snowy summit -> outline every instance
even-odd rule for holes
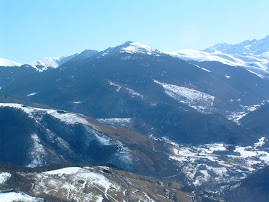
[[[136,42],[130,41],[127,42],[122,45],[123,47],[121,48],[121,52],[126,52],[132,54],[139,53],[151,55],[157,52],[160,52],[156,49],[154,49],[149,46]]]

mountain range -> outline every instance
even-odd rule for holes
[[[232,66],[240,66],[245,68],[251,72],[261,77],[268,76],[269,52],[268,46],[269,42],[269,35],[264,38],[259,40],[247,40],[237,44],[233,44],[221,43],[217,44],[202,51],[196,50],[183,50],[172,52],[162,52],[169,55],[180,58],[184,60],[195,61],[216,61]],[[74,57],[78,55],[78,52],[76,54],[64,57],[46,57],[36,61],[31,62],[28,64],[40,71],[43,71],[49,68],[56,68]],[[149,53],[156,50],[152,48],[145,45],[134,42],[132,48],[126,51],[132,52]],[[11,61],[4,59],[0,59],[0,66],[21,66],[21,64],[16,62]],[[86,52],[97,52],[99,51],[86,50],[82,52],[85,54],[84,57],[87,56]]]
[[[219,44],[203,51],[188,50],[175,52],[163,52],[145,45],[131,41],[102,51],[88,50],[66,57],[45,58],[33,63],[21,65],[16,63],[1,63],[0,74],[0,161],[12,163],[7,170],[4,164],[0,174],[6,183],[0,186],[1,190],[15,189],[14,195],[23,193],[20,197],[38,197],[34,200],[78,200],[78,192],[83,186],[86,191],[96,183],[95,177],[105,179],[109,186],[105,187],[97,183],[91,196],[93,200],[111,200],[115,197],[119,200],[135,198],[130,188],[134,181],[141,180],[140,184],[147,180],[155,190],[166,189],[161,195],[162,199],[155,193],[139,187],[139,198],[147,201],[156,200],[165,201],[190,200],[187,196],[192,193],[192,200],[209,201],[231,200],[231,196],[238,197],[237,193],[241,193],[237,185],[244,182],[248,182],[247,177],[269,165],[267,114],[269,97],[269,84],[266,59],[256,59],[267,55],[267,38],[260,40],[246,41],[236,45]],[[18,189],[18,183],[28,184],[32,182],[35,186],[28,189]],[[171,188],[170,183],[178,183],[174,186],[186,188],[179,189]],[[81,176],[95,176],[84,181]],[[60,186],[56,192],[52,192],[56,185]],[[84,200],[89,199],[90,195],[84,194]],[[11,181],[14,174],[19,180]],[[29,169],[27,175],[20,170]],[[102,164],[108,167],[95,167]],[[42,176],[48,180],[42,182]],[[63,183],[68,182],[68,189]],[[158,181],[150,181],[152,177]]]

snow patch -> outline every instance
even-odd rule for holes
[[[32,133],[31,138],[33,142],[33,147],[31,152],[30,153],[31,159],[32,157],[31,163],[26,166],[30,167],[36,167],[46,165],[45,157],[46,153],[44,148],[40,141],[39,136],[38,138],[37,134],[33,134]]]
[[[39,92],[33,92],[35,93],[31,93],[26,96],[30,97],[28,96],[33,96],[37,94]]]
[[[150,47],[146,45],[141,44],[136,42],[132,42],[128,44],[128,46],[121,49],[121,52],[126,52],[132,54],[140,53],[145,54],[151,55],[153,54],[157,55],[156,54],[158,51],[157,50]]]
[[[129,94],[132,98],[137,97],[141,99],[143,99],[143,95],[141,95],[141,94],[137,92],[132,89],[125,87],[122,86],[111,81],[108,81],[108,82],[111,86],[115,86],[116,88],[116,90],[117,92],[122,89],[125,89]]]
[[[11,174],[7,172],[1,172],[0,175],[0,184],[4,184],[11,176]]]
[[[99,122],[104,124],[113,126],[120,127],[130,128],[130,127],[132,123],[132,122],[131,118],[100,118],[96,120],[100,121]]]
[[[12,202],[16,201],[27,202],[39,202],[44,201],[43,199],[34,197],[21,193],[12,192],[9,192],[5,193],[0,193],[0,202]]]
[[[185,87],[170,84],[162,83],[156,80],[154,80],[154,82],[160,85],[164,88],[166,94],[182,103],[188,104],[191,107],[197,110],[197,111],[207,113],[205,112],[210,112],[213,106],[215,97],[211,95],[192,89]]]
[[[66,167],[68,168],[64,168],[50,171],[44,172],[43,173],[43,174],[50,175],[60,175],[67,174],[69,175],[77,173],[83,169],[79,167]]]

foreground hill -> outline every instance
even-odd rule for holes
[[[192,190],[184,185],[169,181],[164,181],[126,172],[115,168],[104,166],[81,166],[63,167],[59,166],[38,168],[34,169],[18,167],[8,164],[1,163],[0,174],[1,179],[0,184],[0,198],[6,201],[93,201],[178,201],[189,201],[193,200],[198,201],[215,201],[219,199],[209,194],[202,191],[198,193],[192,193]]]

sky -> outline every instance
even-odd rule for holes
[[[81,52],[86,49],[102,50],[119,45],[127,41],[134,41],[145,44],[162,51],[174,51],[186,49],[192,49],[201,50],[221,42],[235,44],[245,40],[260,39],[269,34],[269,10],[269,0],[170,0],[49,0],[0,0],[0,57],[22,63],[27,63],[44,57],[59,56],[66,56]]]

